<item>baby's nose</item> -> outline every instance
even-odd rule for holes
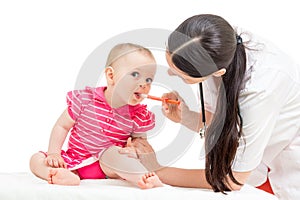
[[[142,87],[144,89],[146,86],[146,84],[141,84],[139,85],[141,89]]]

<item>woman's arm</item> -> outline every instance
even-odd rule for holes
[[[185,169],[170,167],[162,167],[162,168],[155,171],[155,172],[159,177],[162,182],[169,185],[181,187],[203,188],[207,189],[211,189],[210,185],[207,182],[205,178],[205,171],[202,169]]]
[[[156,158],[155,152],[150,144],[146,140],[139,138],[137,138],[132,141],[128,140],[127,146],[135,149],[135,153],[143,165],[150,171],[155,171],[163,183],[168,184],[173,186],[184,187],[188,187],[208,189],[212,188],[206,180],[205,173],[205,169],[185,169],[170,167],[164,167],[159,164]],[[242,184],[244,184],[251,172],[233,172],[234,177]],[[232,182],[230,178],[228,178],[230,187],[233,190],[238,190],[242,187]],[[127,154],[129,155],[134,153],[132,151],[130,152],[125,149],[123,151],[121,148],[120,153]]]
[[[201,113],[195,112],[196,111],[187,110],[182,112],[182,119],[180,122],[181,124],[185,126],[191,130],[197,132],[197,134],[200,130],[200,128],[203,128],[202,116]],[[213,115],[211,112],[207,111],[205,111],[206,123],[206,125],[209,125],[213,116]]]
[[[205,175],[205,170],[203,169],[185,169],[170,167],[162,167],[161,169],[157,170],[156,169],[156,173],[159,177],[162,182],[173,186],[184,187],[200,188],[207,189],[212,189],[212,188],[206,180]],[[242,184],[244,184],[249,176],[251,172],[233,172],[235,178]],[[240,190],[242,186],[237,184],[233,183],[229,177],[228,177],[230,188],[233,190]]]

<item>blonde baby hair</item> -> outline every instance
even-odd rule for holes
[[[118,44],[112,48],[108,56],[105,67],[109,67],[117,60],[121,57],[130,53],[135,52],[139,52],[147,54],[149,56],[154,59],[154,57],[152,53],[149,49],[137,44],[129,43],[121,43],[119,44]]]

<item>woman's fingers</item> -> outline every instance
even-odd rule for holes
[[[145,147],[148,147],[149,145],[148,141],[146,139],[140,138],[136,138],[132,141],[131,145],[137,148],[141,148],[141,149]]]
[[[125,154],[129,157],[134,158],[138,158],[138,156],[136,152],[136,148],[135,148],[131,138],[130,136],[127,140],[127,142],[126,147],[122,148],[121,148],[118,150],[120,154]]]
[[[138,156],[135,148],[131,147],[123,147],[125,148],[121,148],[118,150],[120,154],[125,154],[129,157],[134,158],[136,158],[137,160]]]
[[[154,171],[160,168],[161,167],[156,158],[156,155],[153,148],[152,147],[148,142],[146,139],[140,138],[134,138],[133,140],[129,140],[129,144],[131,147],[122,148],[119,152],[131,156],[135,154],[137,156],[134,158],[138,158],[140,161],[148,170],[153,171]]]
[[[162,96],[163,99],[169,99],[178,100],[179,96],[178,92],[174,91],[168,93],[164,93]]]
[[[151,145],[149,144],[147,140],[138,140],[135,145],[137,154],[140,161],[149,171],[155,171],[161,167],[157,160],[155,152]]]
[[[127,147],[132,147],[133,146],[132,142],[132,138],[130,136],[127,140],[126,148]]]
[[[119,153],[128,155],[128,157],[133,157],[139,159],[142,164],[149,170],[153,171],[158,169],[160,166],[156,158],[156,156],[154,150],[147,140],[142,138],[134,138],[133,140],[129,139],[128,141],[128,145],[131,147],[120,148]]]
[[[171,105],[166,102],[167,99],[171,99],[176,100],[177,98],[175,94],[171,92],[172,93],[164,93],[162,96],[163,102],[162,100],[162,105],[163,111],[167,113],[169,112],[169,106]]]
[[[152,147],[148,142],[147,140],[143,139],[139,139],[141,138],[134,140],[133,143],[134,146],[137,154],[140,159],[142,158],[140,157],[145,157],[147,154],[155,152],[154,151]]]
[[[180,100],[182,103],[178,104],[172,104],[168,103],[165,101],[162,102],[162,111],[165,116],[171,120],[177,123],[181,121],[181,104],[184,103],[183,99],[182,99],[176,91],[174,91],[172,92],[163,94],[162,97],[163,99],[167,99]]]

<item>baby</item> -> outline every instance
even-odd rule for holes
[[[146,131],[151,130],[155,125],[155,117],[153,113],[148,110],[145,105],[140,104],[143,99],[142,94],[148,94],[156,72],[156,62],[150,50],[138,45],[129,43],[125,43],[114,46],[109,54],[105,70],[105,74],[107,82],[107,86],[94,88],[88,87],[82,90],[75,90],[67,93],[67,108],[58,119],[52,130],[49,143],[48,151],[35,153],[31,158],[30,163],[30,169],[37,176],[47,181],[51,184],[68,185],[80,185],[80,179],[93,179],[116,178],[124,179],[134,184],[143,189],[158,187],[163,185],[156,174],[148,171],[137,159],[128,157],[124,155],[119,154],[118,149],[125,146],[128,139],[132,137],[146,137]],[[68,147],[66,151],[62,150],[63,144],[69,132]]]

